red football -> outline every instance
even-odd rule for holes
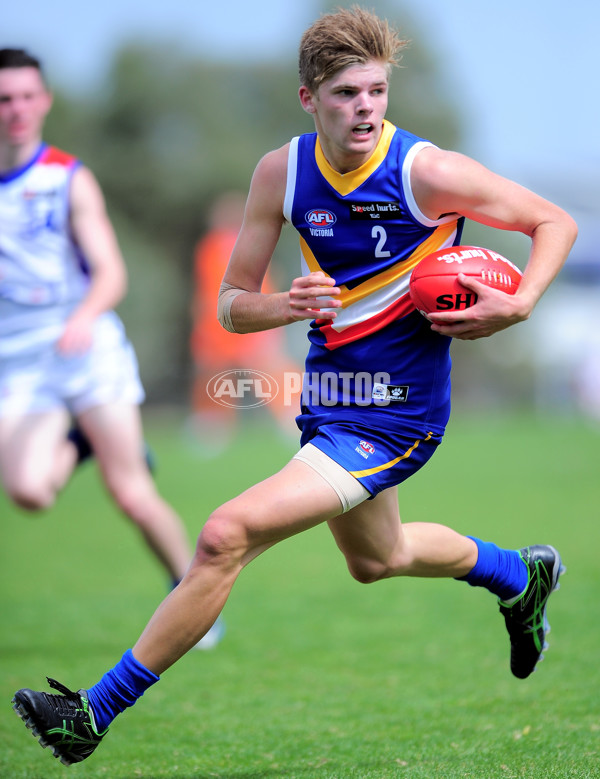
[[[429,254],[414,268],[410,281],[410,296],[416,308],[423,314],[464,309],[476,304],[477,295],[459,283],[457,277],[460,272],[477,279],[488,286],[504,291],[509,294],[514,294],[519,286],[522,274],[518,267],[498,253],[484,248],[472,246],[453,246]]]

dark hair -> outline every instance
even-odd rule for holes
[[[38,70],[43,77],[43,71],[41,61],[23,49],[9,48],[4,48],[0,50],[0,69],[32,67]]]

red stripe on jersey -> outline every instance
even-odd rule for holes
[[[332,324],[324,324],[320,326],[320,331],[325,335],[325,347],[332,350],[351,342],[364,337],[413,312],[415,307],[408,293],[393,302],[388,308],[362,322],[347,327],[337,332]],[[316,324],[330,320],[316,320]]]
[[[77,160],[74,156],[55,147],[49,146],[43,152],[38,162],[41,164],[56,164],[66,166],[73,165]]]

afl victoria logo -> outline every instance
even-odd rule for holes
[[[328,210],[324,209],[313,209],[305,214],[306,222],[312,227],[317,227],[324,228],[333,226],[337,220],[336,216]]]
[[[362,440],[361,439],[360,444],[361,449],[369,454],[373,454],[375,451],[375,447],[370,443],[366,441]]]

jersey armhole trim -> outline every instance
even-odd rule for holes
[[[290,142],[288,155],[287,176],[286,188],[285,192],[283,208],[283,216],[288,223],[292,223],[292,210],[296,185],[299,136],[295,136]]]
[[[428,227],[433,227],[450,222],[456,222],[459,217],[459,214],[451,214],[437,220],[430,219],[420,210],[413,193],[411,185],[411,174],[412,166],[417,155],[421,151],[425,148],[430,147],[437,148],[434,144],[428,141],[419,141],[412,146],[406,155],[402,168],[402,184],[407,205],[411,214],[419,223]]]

